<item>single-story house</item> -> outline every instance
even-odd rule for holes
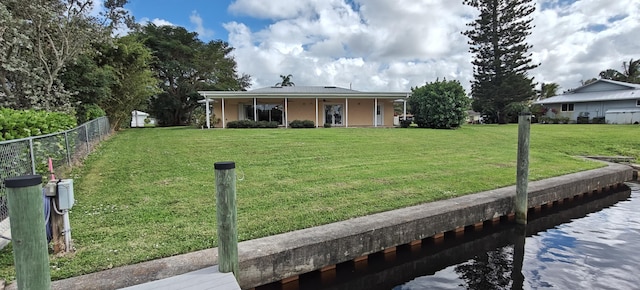
[[[292,120],[313,120],[317,128],[329,123],[333,127],[392,127],[394,122],[394,102],[404,102],[406,111],[406,101],[411,92],[364,92],[332,86],[274,86],[245,91],[198,91],[205,99],[198,101],[206,105],[207,128],[211,128],[215,124],[209,124],[211,111],[219,120],[214,126],[225,128],[228,122],[238,120],[275,121],[283,127],[287,127]]]
[[[547,115],[551,117],[567,117],[572,121],[577,121],[577,117],[589,117],[589,119],[597,117],[605,117],[606,123],[617,124],[631,124],[636,122],[640,122],[640,84],[635,84],[609,80],[605,79],[600,79],[592,83],[580,87],[560,95],[537,101],[535,103],[543,105],[547,108]]]

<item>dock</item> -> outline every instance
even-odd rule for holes
[[[143,284],[122,288],[124,290],[165,290],[173,289],[196,290],[239,290],[241,289],[232,273],[220,273],[217,265],[190,272],[184,274],[163,279],[149,282]]]

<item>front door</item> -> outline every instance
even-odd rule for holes
[[[378,104],[376,110],[376,125],[378,126],[382,126],[384,125],[383,104]]]
[[[343,105],[341,104],[328,104],[324,106],[325,120],[325,124],[330,124],[333,126],[342,126],[343,124],[343,112],[344,114]]]

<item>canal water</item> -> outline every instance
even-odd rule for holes
[[[543,288],[562,289],[640,289],[640,184],[628,183],[629,188],[624,187],[615,191],[583,197],[572,202],[545,208],[541,212],[530,213],[527,228],[516,226],[512,222],[486,223],[482,230],[469,228],[463,233],[446,233],[444,239],[428,239],[419,246],[400,246],[395,252],[371,254],[366,261],[341,263],[333,270],[322,272],[317,271],[300,276],[298,281],[286,284],[274,283],[255,288],[260,290],[273,289],[350,289],[410,290],[425,289],[539,289]]]

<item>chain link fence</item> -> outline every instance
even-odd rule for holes
[[[10,229],[6,195],[5,181],[7,178],[33,174],[38,174],[49,177],[49,158],[51,158],[55,174],[63,168],[70,168],[84,159],[100,141],[110,134],[110,125],[107,117],[101,117],[85,123],[73,129],[58,133],[0,142],[0,236],[6,236]]]

